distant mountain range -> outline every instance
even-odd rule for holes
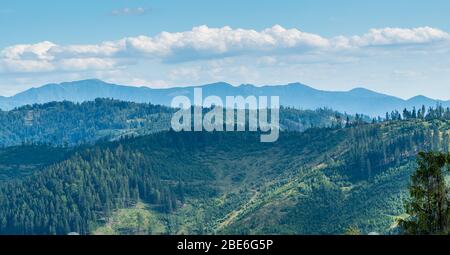
[[[235,86],[222,82],[198,86],[203,88],[203,96],[214,95],[221,97],[241,95],[245,97],[250,95],[261,96],[280,96],[280,105],[306,109],[315,109],[323,107],[327,107],[341,112],[366,114],[372,116],[382,115],[393,110],[401,110],[405,108],[419,107],[423,105],[427,107],[441,104],[445,107],[450,107],[450,101],[443,101],[431,99],[424,96],[417,96],[407,100],[361,88],[357,88],[349,91],[328,91],[318,90],[300,83],[295,83],[284,85],[265,86],[259,87],[248,84]],[[173,96],[184,95],[193,98],[194,87],[179,87],[163,89],[154,89],[146,87],[136,87],[112,84],[94,79],[55,84],[48,84],[38,88],[33,88],[9,97],[0,97],[0,109],[9,110],[23,105],[56,101],[65,101],[79,102],[88,101],[98,98],[112,98],[120,100],[144,103],[149,102],[155,104],[170,105]]]

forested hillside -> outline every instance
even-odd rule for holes
[[[282,132],[278,142],[271,144],[259,143],[258,133],[181,133],[167,132],[109,142],[101,142],[96,145],[76,148],[58,162],[47,165],[29,174],[0,182],[0,234],[65,234],[72,231],[84,234],[101,233],[106,229],[118,234],[149,233],[158,226],[160,232],[175,234],[241,233],[252,234],[341,234],[351,227],[356,227],[364,233],[375,231],[389,234],[398,218],[404,217],[403,199],[407,196],[407,187],[417,153],[422,150],[448,150],[448,136],[449,124],[445,119],[415,119],[369,124],[358,123],[342,128],[313,128],[303,132]],[[132,229],[137,224],[115,227],[116,218],[132,211],[135,219],[146,223],[146,229]]]
[[[125,136],[133,136],[149,134],[162,131],[170,130],[170,122],[174,109],[157,105],[126,102],[109,99],[96,99],[95,101],[82,103],[62,102],[54,102],[41,105],[24,106],[10,111],[0,111],[0,146],[8,146],[34,143],[34,144],[71,145],[69,146],[91,143],[101,139],[112,140]],[[352,121],[355,117],[349,116],[328,109],[308,110],[299,110],[291,108],[280,108],[281,129],[296,131],[303,131],[312,127],[329,127],[337,124],[337,121],[345,122],[347,117]]]
[[[52,164],[60,161],[70,156],[72,150],[68,148],[54,147],[47,145],[29,145],[25,146],[15,146],[3,148],[0,149],[0,181],[7,180],[32,174],[35,170],[40,170]]]
[[[54,145],[76,145],[90,143],[100,139],[111,139],[126,135],[136,135],[161,131],[169,129],[172,109],[165,107],[148,104],[140,104],[107,99],[98,99],[91,102],[85,102],[80,104],[69,102],[54,102],[41,105],[24,106],[10,111],[0,111],[0,145],[5,146],[36,143],[48,143]]]

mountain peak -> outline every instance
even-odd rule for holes
[[[377,93],[373,91],[362,87],[356,87],[358,88],[354,88],[349,91],[349,92],[358,93]]]
[[[305,86],[310,87],[306,85],[299,82],[295,82],[293,83],[289,83],[286,85],[291,86]]]
[[[65,86],[80,85],[93,85],[91,84],[100,85],[114,85],[109,83],[108,83],[99,79],[84,79],[86,80],[82,80],[67,82],[63,82],[57,85]]]
[[[409,99],[408,100],[408,101],[412,101],[425,100],[434,100],[423,95],[418,95],[413,97]]]
[[[234,87],[234,86],[226,82],[218,82],[214,83],[204,85],[199,87],[216,87],[225,88]]]
[[[368,97],[379,98],[377,99],[385,98],[389,98],[397,100],[401,100],[402,99],[393,96],[378,92],[368,89],[360,87],[357,87],[347,92],[355,96],[362,97],[360,98]]]

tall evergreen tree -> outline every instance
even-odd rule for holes
[[[416,235],[448,234],[449,218],[450,210],[449,205],[448,190],[445,184],[444,170],[448,170],[448,165],[450,156],[447,154],[432,152],[421,152],[418,156],[418,168],[411,178],[412,183],[410,187],[410,194],[411,198],[406,208],[410,218],[406,220],[401,220],[400,225],[404,233]]]

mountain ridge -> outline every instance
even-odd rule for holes
[[[397,97],[377,92],[361,87],[355,88],[348,91],[332,91],[320,90],[298,82],[285,84],[256,86],[252,84],[242,84],[237,86],[224,82],[218,82],[204,85],[180,86],[169,88],[151,88],[143,86],[139,87],[115,84],[102,81],[98,79],[87,79],[78,81],[46,84],[40,87],[34,87],[9,97],[0,96],[0,109],[7,110],[30,104],[40,104],[55,101],[67,101],[78,102],[91,101],[97,98],[112,98],[125,101],[158,104],[169,106],[173,97],[179,95],[185,95],[192,99],[194,88],[202,88],[204,97],[211,95],[216,95],[222,98],[229,96],[279,96],[281,105],[303,109],[331,108],[341,112],[366,114],[372,116],[383,116],[387,112],[395,110],[401,111],[405,108],[420,107],[424,104],[427,108],[441,104],[445,107],[450,107],[450,100],[446,101],[433,99],[420,95],[405,100]]]

